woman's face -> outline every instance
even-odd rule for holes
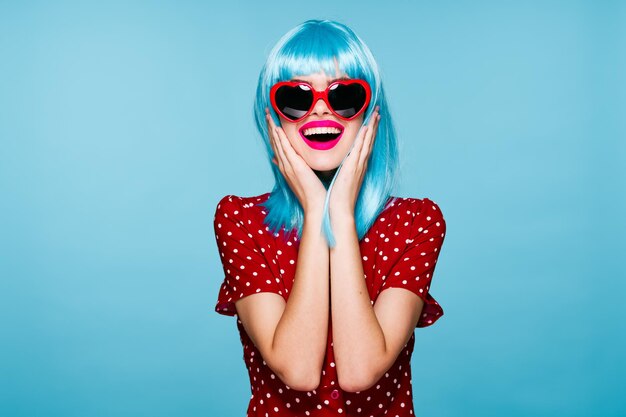
[[[304,119],[295,123],[279,115],[282,127],[294,150],[303,158],[306,163],[324,179],[330,179],[341,162],[350,149],[363,122],[364,113],[349,121],[342,120],[334,115],[323,100],[319,99],[314,105],[312,112]],[[294,77],[292,81],[304,81],[308,83],[317,91],[321,91],[338,78],[349,78],[338,71],[334,77],[322,72]],[[315,133],[319,133],[321,129],[326,129],[326,133],[336,133],[338,128],[341,132],[338,142],[333,146],[329,148],[330,142],[315,141]],[[319,121],[329,122],[337,127],[316,128],[311,122]]]

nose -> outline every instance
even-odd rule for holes
[[[313,110],[311,114],[314,114],[320,117],[332,114],[329,109],[325,102],[322,98],[319,98],[315,104]]]

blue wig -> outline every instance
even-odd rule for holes
[[[289,80],[298,75],[306,75],[323,71],[327,74],[335,74],[337,62],[340,71],[349,77],[366,80],[372,89],[372,98],[363,118],[366,125],[377,104],[381,117],[372,150],[355,207],[355,222],[359,241],[363,238],[387,203],[396,185],[398,168],[398,150],[395,132],[385,97],[378,67],[368,47],[350,28],[337,22],[325,20],[308,20],[285,34],[272,49],[260,73],[254,107],[256,125],[265,145],[269,162],[275,178],[275,185],[268,199],[263,205],[268,211],[264,222],[275,235],[283,227],[288,236],[295,232],[300,239],[304,221],[304,213],[302,207],[277,166],[272,163],[273,151],[270,144],[264,110],[268,107],[276,124],[280,126],[280,120],[270,104],[269,90],[276,82]],[[343,164],[343,160],[330,182],[322,181],[327,190],[324,212],[323,230],[329,246],[333,248],[335,243],[328,212],[329,197],[335,180]]]

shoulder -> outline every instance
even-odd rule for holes
[[[247,219],[247,223],[250,224],[257,219],[263,219],[265,215],[265,210],[262,204],[269,198],[270,192],[259,195],[246,197],[230,194],[221,198],[217,204],[214,216],[214,222],[223,219],[229,219],[234,222],[238,222],[243,225],[243,219]]]
[[[420,217],[436,216],[443,217],[441,210],[438,204],[431,199],[426,197],[422,198],[400,197],[390,197],[384,209],[381,213],[381,216],[386,214],[405,215],[413,217],[421,216]]]
[[[443,214],[439,204],[427,197],[422,198],[402,197],[390,197],[386,206],[378,217],[379,222],[383,222],[381,226],[385,225],[394,229],[401,228],[406,228],[411,229],[413,235],[432,225],[445,231],[445,222]]]
[[[216,210],[216,214],[223,214],[221,213],[230,214],[238,214],[234,212],[240,209],[247,209],[255,207],[258,208],[262,208],[261,204],[267,200],[270,194],[269,192],[260,195],[247,197],[230,194],[221,198],[217,204]]]

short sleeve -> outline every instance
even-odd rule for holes
[[[429,199],[425,198],[421,200],[414,200],[414,217],[410,229],[409,237],[406,241],[407,247],[391,269],[382,286],[381,290],[394,287],[407,289],[418,295],[424,302],[422,313],[416,327],[426,327],[431,325],[443,315],[443,310],[439,304],[430,294],[430,288],[437,260],[440,253],[446,230],[446,224],[438,205]]]
[[[249,207],[242,207],[240,197],[229,195],[222,198],[217,206],[214,219],[214,226],[216,241],[225,276],[219,291],[218,298],[215,308],[216,313],[231,316],[236,315],[235,302],[249,295],[262,292],[273,292],[282,296],[282,291],[279,284],[280,280],[274,276],[264,255],[260,248],[264,246],[263,242],[267,237],[264,224],[256,224],[247,214]]]

